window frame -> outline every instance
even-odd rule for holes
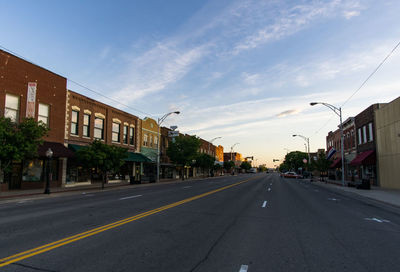
[[[113,143],[120,143],[121,137],[120,138],[121,132],[121,124],[119,123],[113,122],[112,125],[112,139],[111,139]],[[114,140],[114,135],[116,135],[117,139],[118,140]],[[118,127],[118,131],[113,130],[115,129],[113,128]]]
[[[123,128],[123,144],[128,144],[128,130],[129,130],[127,125],[124,125]]]
[[[49,128],[50,114],[50,106],[49,104],[39,103],[38,106],[38,122],[41,121],[42,122]],[[47,116],[41,114],[41,106],[43,106],[47,107]],[[41,116],[42,118],[46,118],[46,122],[44,122],[41,120],[40,120]]]
[[[104,118],[96,117],[95,116],[94,123],[94,131],[93,136],[95,139],[104,140],[104,132],[105,120]],[[101,120],[102,122],[102,126],[101,128],[96,125],[96,120]],[[101,138],[100,138],[96,136],[96,132],[98,132],[99,130],[101,134]]]
[[[134,132],[135,128],[134,127],[130,127],[129,130],[129,143],[130,145],[134,145],[135,144],[134,137],[135,139],[134,135],[135,137]]]
[[[82,135],[85,137],[90,137],[91,133],[90,132],[91,116],[91,114],[84,113],[83,118],[83,124]],[[86,117],[87,119],[87,125],[86,122]]]
[[[73,110],[71,112],[71,129],[70,131],[71,135],[79,135],[79,111]],[[74,113],[76,113],[76,122],[74,122]],[[72,129],[75,128],[75,130]]]
[[[20,105],[21,103],[20,98],[19,96],[7,93],[6,92],[5,99],[4,117],[9,118],[14,122],[18,122],[19,121],[20,113]],[[16,109],[9,106],[7,106],[7,97],[14,98],[18,99],[17,100],[17,107]],[[7,113],[10,111],[15,113],[15,117],[14,115],[11,116]]]

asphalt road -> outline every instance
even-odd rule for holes
[[[400,213],[398,209],[355,197],[340,194],[302,180],[281,179],[277,174],[266,173],[223,177],[171,184],[163,184],[147,187],[127,187],[101,192],[82,193],[63,196],[0,202],[0,271],[175,271],[242,271],[400,271]]]

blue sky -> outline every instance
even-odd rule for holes
[[[69,82],[68,88],[144,118],[146,113],[156,118],[171,110],[180,110],[181,114],[167,119],[165,126],[178,125],[180,132],[194,134],[207,140],[222,136],[214,143],[223,145],[228,153],[232,144],[239,143],[234,150],[246,156],[254,156],[258,162],[273,166],[272,159],[282,159],[287,150],[304,150],[304,142],[299,138],[292,138],[292,133],[310,137],[311,151],[325,147],[325,138],[328,132],[337,128],[339,120],[328,108],[321,106],[309,107],[309,101],[322,101],[343,108],[344,119],[355,115],[373,103],[389,102],[400,95],[400,51],[395,51],[385,64],[352,99],[344,103],[400,40],[398,21],[400,10],[400,1],[359,1],[355,0],[299,1],[258,0],[216,1],[12,1],[1,0],[2,14],[0,18],[0,45],[11,50],[44,67],[123,103],[119,105]]]

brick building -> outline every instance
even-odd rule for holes
[[[50,147],[53,152],[52,165],[52,179],[51,186],[60,186],[66,179],[66,159],[74,154],[64,147],[65,108],[67,89],[66,91],[67,80],[63,77],[4,51],[0,50],[0,114],[10,118],[18,123],[27,117],[33,118],[37,121],[41,121],[47,125],[49,129],[48,135],[44,137],[44,144],[38,148],[38,158],[33,160],[13,163],[13,173],[0,180],[0,190],[24,189],[43,188],[46,175],[44,169],[46,160],[45,153]]]
[[[68,90],[66,104],[65,126],[64,130],[65,136],[65,142],[69,148],[75,151],[79,150],[81,147],[89,144],[95,140],[99,140],[105,144],[118,146],[127,149],[128,153],[127,163],[123,167],[120,173],[109,177],[110,180],[129,180],[131,176],[135,176],[135,180],[140,180],[143,173],[143,164],[149,160],[140,154],[140,137],[141,123],[138,117],[72,91]],[[79,167],[74,160],[69,160],[67,170],[67,178],[66,182],[69,184],[96,181],[96,174],[94,179],[92,170]]]
[[[372,184],[377,185],[378,183],[377,177],[376,156],[376,143],[374,111],[382,107],[385,104],[373,104],[360,113],[355,117],[355,127],[357,134],[357,156],[349,164],[357,168],[357,174],[356,178],[359,180],[366,179],[370,180]]]

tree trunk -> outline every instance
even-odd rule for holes
[[[102,189],[104,189],[105,180],[106,178],[106,174],[103,173],[102,182]]]

